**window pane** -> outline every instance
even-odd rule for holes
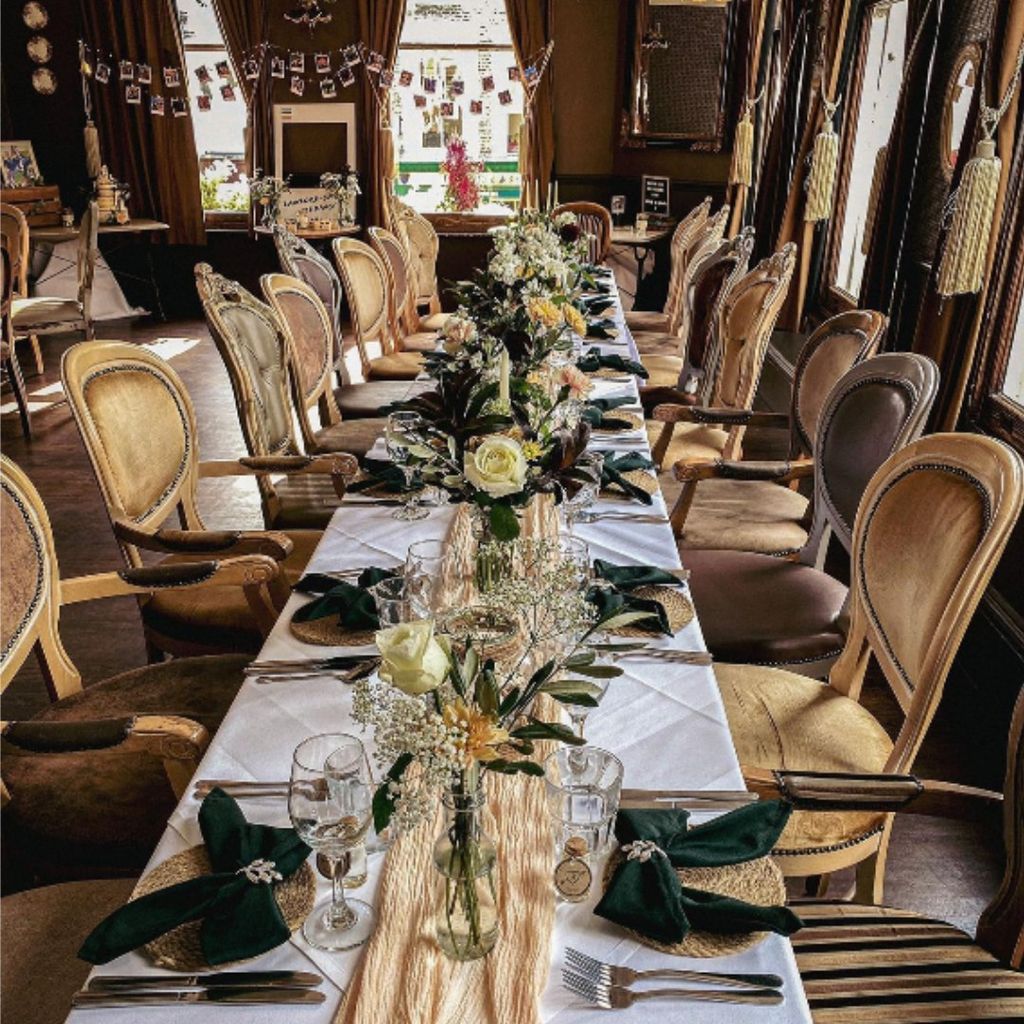
[[[477,43],[512,46],[504,0],[462,0],[458,2],[437,2],[433,0],[414,0],[408,4],[401,43],[434,44],[441,42],[459,45]]]
[[[856,133],[845,208],[835,284],[854,297],[859,294],[865,259],[865,240],[870,194],[879,151],[888,144],[901,86],[906,42],[907,1],[901,0],[891,6],[880,5],[869,14],[869,38],[863,73],[860,105],[857,114]]]
[[[222,36],[211,0],[177,0],[177,4],[184,45],[223,45]]]
[[[1001,392],[1024,407],[1024,300],[1018,309],[1014,332],[1005,379]]]

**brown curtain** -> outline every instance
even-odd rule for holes
[[[980,294],[955,296],[942,303],[935,291],[935,281],[946,232],[941,232],[925,297],[914,335],[913,350],[928,355],[938,363],[941,373],[940,391],[931,418],[935,430],[954,430],[958,423],[975,357],[982,326],[988,288],[1005,225],[1012,228],[1017,222],[1016,211],[1006,211],[1005,204],[1008,184],[1013,167],[1020,100],[1018,86],[997,129],[997,152],[1002,156],[1002,169],[994,223],[989,245],[986,276]],[[1009,88],[1024,39],[1024,0],[1001,0],[994,13],[989,50],[983,66],[987,72],[982,79],[986,104],[996,108]],[[959,146],[965,158],[958,162],[955,187],[979,136],[977,111],[981,89],[974,96],[974,115],[964,131],[964,138],[972,143]]]
[[[366,225],[386,226],[391,222],[388,202],[394,168],[394,145],[386,108],[379,101],[371,82],[363,81],[360,91],[360,107],[365,159],[363,177],[364,184]],[[406,0],[359,0],[359,20],[362,39],[368,48],[383,55],[388,68],[394,64],[405,16]]]
[[[248,174],[254,175],[257,170],[273,174],[272,100],[273,80],[270,75],[269,60],[260,60],[260,77],[251,81],[243,74],[242,63],[245,55],[257,49],[269,36],[269,5],[263,0],[214,0],[214,6],[239,87],[247,105],[246,156]]]
[[[189,117],[172,117],[170,98],[187,98],[187,78],[178,24],[172,0],[134,0],[130,3],[110,3],[105,0],[82,0],[81,11],[86,41],[101,51],[111,51],[117,59],[149,64],[153,70],[153,91],[165,96],[168,108],[164,117],[149,114],[148,89],[144,88],[144,104],[126,104],[124,89],[118,82],[116,63],[108,86],[92,82],[92,94],[103,159],[115,177],[128,183],[132,193],[128,204],[133,216],[154,218],[169,223],[168,241],[177,244],[201,244],[205,241],[197,155],[189,107]],[[164,66],[179,68],[182,85],[177,90],[164,88],[162,70]]]
[[[553,112],[552,61],[545,71],[537,87],[532,106],[525,111],[525,122],[520,144],[519,165],[524,181],[539,182],[541,198],[547,194],[554,163],[554,131]],[[521,70],[545,47],[551,38],[551,14],[549,0],[504,0],[517,61]]]

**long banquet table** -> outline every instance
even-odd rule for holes
[[[630,657],[585,725],[588,742],[615,752],[624,764],[624,784],[633,788],[742,789],[743,781],[712,668]],[[676,1001],[644,1002],[615,1013],[614,1019],[625,1023],[698,1021],[702,1024],[800,1024],[811,1019],[789,940],[774,933],[743,953],[711,960],[672,958],[637,943],[618,927],[592,914],[597,892],[582,904],[558,904],[551,946],[551,972],[539,1009],[543,1024],[591,1024],[609,1013],[584,1003],[561,987],[560,976],[565,947],[573,946],[599,958],[640,969],[662,966],[721,971],[770,972],[783,976],[785,1001],[776,1007]],[[351,718],[351,688],[328,676],[291,681],[245,682],[199,767],[197,777],[279,781],[288,777],[293,749],[310,734],[361,729]],[[360,952],[328,953],[309,947],[297,931],[288,942],[245,966],[252,969],[316,970],[324,976],[327,1001],[319,1007],[158,1007],[72,1011],[68,1024],[127,1024],[143,1019],[149,1024],[179,1024],[183,1020],[227,1019],[261,1024],[274,1022],[331,1024]],[[364,504],[348,497],[333,517],[309,564],[310,572],[400,564],[413,540],[445,537],[455,509],[436,507],[426,519],[410,524],[393,519],[390,508]],[[587,541],[591,555],[623,563],[677,567],[680,561],[668,523],[605,520],[576,526],[576,533]],[[188,792],[179,803],[146,870],[201,840],[197,819],[199,801]],[[341,654],[341,648],[309,648],[290,635],[287,621],[305,597],[293,595],[260,653],[263,660]],[[287,826],[287,811],[280,799],[246,800],[242,806],[249,820]],[[136,952],[95,969],[93,974],[152,974],[156,969]],[[662,646],[687,650],[705,650],[697,617]],[[638,358],[619,306],[613,311],[620,335],[601,349]],[[601,497],[598,509],[668,514],[660,494],[651,507]],[[384,853],[368,857],[368,882],[353,894],[376,905],[375,895]],[[649,451],[643,432],[595,442],[595,448]],[[593,397],[637,395],[636,382],[598,381]],[[318,900],[327,897],[329,883],[319,878]],[[395,962],[395,985],[402,985],[402,965]]]

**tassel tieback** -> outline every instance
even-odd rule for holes
[[[815,138],[808,177],[804,217],[804,222],[813,223],[827,220],[831,215],[838,165],[838,136],[835,131],[833,122],[836,111],[841,101],[841,96],[833,103],[824,98],[824,122],[821,130]]]

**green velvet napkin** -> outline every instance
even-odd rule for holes
[[[604,368],[612,369],[638,376],[644,379],[649,377],[648,371],[641,363],[618,354],[602,354],[597,346],[593,347],[576,362],[578,367],[582,372],[592,373]]]
[[[199,810],[199,823],[214,872],[157,891],[126,904],[104,920],[90,933],[78,954],[82,960],[100,965],[139,947],[182,924],[201,919],[201,944],[205,960],[211,965],[255,957],[287,941],[291,933],[274,899],[272,883],[251,880],[242,870],[257,861],[273,862],[273,871],[288,879],[310,855],[310,849],[292,829],[249,824],[234,799],[217,787],[208,794]]]
[[[609,583],[610,587],[598,586],[592,587],[587,594],[587,600],[595,606],[601,619],[615,612],[644,612],[657,621],[658,631],[667,636],[673,635],[664,606],[659,601],[638,597],[630,592],[639,587],[658,584],[678,585],[680,581],[678,577],[657,568],[649,566],[621,566],[596,558],[593,564],[594,577]]]
[[[590,424],[592,428],[610,430],[633,429],[634,425],[631,421],[608,415],[613,409],[626,405],[635,404],[635,399],[630,396],[625,397],[593,399],[588,401],[582,411],[581,418]]]
[[[653,497],[640,487],[629,481],[623,474],[631,471],[653,469],[654,465],[653,461],[639,452],[630,452],[619,454],[609,452],[605,454],[602,470],[602,489],[615,485],[628,495],[646,505],[653,504]]]
[[[786,907],[763,907],[682,885],[674,868],[735,865],[769,854],[789,818],[792,807],[783,801],[764,801],[744,806],[687,831],[688,812],[681,810],[619,810],[614,830],[622,848],[632,847],[618,867],[594,913],[659,942],[671,944],[681,942],[693,930],[719,933],[771,931],[789,936],[803,925],[799,918]]]
[[[614,319],[605,317],[588,323],[586,336],[589,338],[606,339],[617,338],[618,332]]]
[[[318,599],[299,608],[292,617],[294,621],[304,622],[334,615],[338,617],[340,625],[356,630],[379,629],[379,622],[374,599],[367,589],[384,579],[398,575],[398,570],[387,570],[376,567],[368,567],[358,576],[354,584],[324,574],[310,573],[302,577],[292,589],[301,593],[322,595]]]
[[[608,295],[598,295],[582,299],[582,303],[585,308],[585,312],[589,315],[597,315],[605,311],[614,305],[614,299]]]
[[[347,491],[358,492],[383,485],[390,493],[399,494],[420,489],[423,483],[419,478],[418,473],[413,476],[411,483],[407,485],[402,470],[391,461],[363,458],[363,468],[368,476],[361,480],[348,484]]]

